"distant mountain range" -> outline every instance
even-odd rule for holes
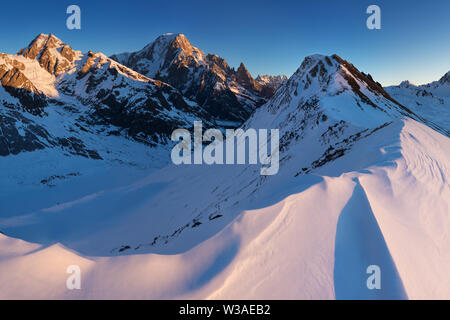
[[[259,78],[259,82],[252,77],[242,62],[236,71],[229,66],[224,59],[214,54],[205,55],[203,51],[193,46],[183,34],[166,34],[159,37],[139,51],[131,53],[124,53],[111,56],[111,58],[150,78],[166,82],[179,90],[187,97],[195,101],[201,106],[214,115],[218,121],[226,121],[238,124],[246,120],[251,113],[273,95],[276,90],[287,78],[284,76]]]
[[[440,79],[429,84],[416,86],[409,81],[403,81],[400,85],[387,87],[386,91],[392,96],[403,104],[408,106],[415,112],[421,115],[445,129],[447,135],[449,134],[450,122],[450,70]]]

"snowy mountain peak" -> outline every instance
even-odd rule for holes
[[[36,38],[32,40],[32,41],[27,48],[32,48],[30,47],[36,46],[40,48],[43,48],[44,46],[53,47],[59,47],[64,45],[63,41],[62,41],[57,37],[53,34],[48,34],[40,33]]]
[[[260,84],[253,79],[243,64],[242,64],[237,72],[229,66],[225,59],[213,54],[205,55],[203,51],[193,46],[183,34],[164,34],[137,52],[112,55],[111,58],[150,78],[160,80],[169,84],[181,91],[185,96],[196,102],[210,112],[221,122],[233,126],[238,126],[246,120],[253,110],[265,103],[267,98],[273,96],[274,90]]]
[[[331,56],[314,55],[307,57],[300,68],[301,71],[302,67],[308,69],[308,75],[307,80],[316,78],[323,87],[321,88],[322,92],[327,86],[331,93],[338,95],[343,91],[351,91],[359,97],[363,103],[367,104],[376,109],[378,108],[377,103],[382,98],[386,99],[396,107],[404,108],[387,93],[383,88],[380,83],[375,81],[370,74],[366,74],[360,71],[351,63],[335,54]],[[311,80],[312,84],[315,81]]]
[[[11,108],[15,103],[19,106],[34,114],[39,114],[41,110],[46,104],[45,98],[41,89],[36,87],[30,79],[30,74],[33,74],[33,70],[41,69],[40,66],[28,66],[14,56],[0,53],[0,90],[4,89],[9,95],[18,100],[7,102],[0,97],[0,105],[9,105]]]
[[[25,48],[21,49],[17,54],[30,59],[36,59],[43,68],[53,75],[59,75],[73,67],[74,61],[78,59],[81,54],[79,51],[75,51],[68,45],[52,34],[49,35],[41,33]]]
[[[163,48],[167,49],[171,48],[175,50],[180,50],[177,53],[183,52],[186,55],[200,54],[203,55],[203,53],[200,49],[196,48],[192,45],[184,34],[176,34],[168,33],[158,37],[155,41],[146,46],[143,51],[150,50],[157,44]]]
[[[166,37],[170,37],[174,40],[171,41],[174,42],[179,45],[185,50],[190,50],[194,48],[185,35],[180,33],[181,34],[170,34],[170,36],[166,35]]]
[[[188,39],[182,34],[176,34],[168,33],[160,36],[155,40],[147,45],[142,50],[132,53],[124,53],[113,55],[110,57],[122,64],[130,67],[144,75],[150,78],[162,78],[168,73],[168,69],[173,64],[178,63],[184,66],[197,66],[203,63],[204,57],[204,53],[199,49],[192,46]]]
[[[262,87],[262,91],[266,97],[270,97],[289,79],[284,75],[277,75],[273,76],[267,75],[258,75],[255,81]]]
[[[0,169],[0,189],[5,191],[0,198],[0,299],[73,298],[123,299],[129,298],[286,299],[449,298],[450,236],[449,198],[450,139],[408,117],[415,115],[396,101],[373,78],[338,56],[313,55],[306,58],[291,78],[263,76],[253,79],[243,63],[236,72],[218,55],[205,56],[182,35],[164,34],[143,51],[118,55],[115,59],[90,51],[67,60],[62,51],[68,46],[54,36],[41,34],[17,56],[0,54]],[[276,149],[270,156],[280,169],[276,176],[261,176],[260,167],[252,164],[232,165],[169,165],[172,132],[178,128],[191,129],[195,120],[203,120],[204,128],[242,124],[242,129],[270,129],[272,151],[276,134]],[[414,100],[399,100],[409,108],[412,103],[422,103],[417,109],[431,109],[434,118],[448,119],[448,87],[437,82],[410,90],[394,86],[392,96],[401,98],[404,93]],[[77,265],[89,275],[85,290],[68,293],[65,287],[67,265]],[[266,137],[257,136],[259,149],[238,132],[245,155],[268,159]],[[366,290],[367,265],[377,265],[382,269],[383,290]],[[39,94],[46,87],[55,89],[56,95],[42,98],[42,112],[37,116]],[[275,82],[281,85],[267,101],[260,96]],[[71,69],[57,69],[66,60]],[[28,272],[30,264],[39,272]]]
[[[55,149],[67,154],[95,159],[103,159],[94,149],[100,149],[101,143],[92,145],[92,149],[86,149],[87,142],[99,139],[99,136],[124,136],[123,140],[130,138],[138,142],[157,147],[167,144],[174,129],[182,127],[191,127],[195,119],[200,119],[208,126],[210,117],[201,106],[186,98],[176,89],[161,81],[151,79],[119,63],[100,52],[89,51],[85,55],[78,51],[73,51],[71,47],[52,35],[40,34],[30,44],[16,55],[0,54],[0,103],[9,107],[0,110],[0,119],[7,119],[0,123],[0,132],[8,136],[4,141],[0,135],[0,156],[4,156],[44,149]],[[27,123],[31,134],[22,134],[14,128],[14,123]],[[41,119],[33,119],[30,115],[41,115]],[[183,39],[179,37],[181,43]]]
[[[275,76],[269,75],[259,75],[259,73],[255,80],[261,83],[267,83],[265,84],[274,83],[282,83],[288,80],[287,76],[282,74],[283,75],[273,75]]]
[[[156,37],[158,38],[154,41],[166,41],[171,42],[176,40],[180,41],[187,40],[186,36],[184,34],[180,33],[166,33]]]
[[[352,64],[336,55],[326,56],[317,54],[306,57],[298,69],[284,85],[280,87],[266,105],[267,109],[277,118],[277,126],[286,126],[288,122],[293,122],[292,128],[312,128],[320,126],[323,121],[339,126],[352,126],[362,128],[375,128],[403,115],[410,114],[409,110],[397,102],[368,74],[361,72]],[[284,123],[279,125],[278,121]]]

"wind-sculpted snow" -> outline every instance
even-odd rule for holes
[[[0,172],[0,232],[0,270],[1,298],[198,298],[221,299],[363,299],[372,298],[413,299],[450,299],[450,232],[449,201],[450,143],[447,137],[433,129],[428,121],[394,99],[374,80],[337,56],[314,55],[306,58],[298,70],[267,103],[256,111],[241,129],[280,129],[280,169],[278,175],[261,177],[259,167],[248,165],[225,166],[203,165],[189,166],[161,165],[166,149],[151,149],[159,167],[144,163],[150,156],[143,144],[108,133],[112,129],[98,124],[86,127],[79,120],[85,105],[77,103],[59,110],[49,107],[44,109],[56,124],[48,129],[50,135],[55,136],[78,124],[74,134],[89,147],[96,144],[104,160],[64,156],[55,149],[45,148],[0,159],[10,169],[9,173]],[[81,65],[88,65],[86,77],[79,73],[67,74],[61,83],[69,90],[80,90],[108,74],[115,63],[97,54],[92,54],[93,64],[87,63],[89,56],[80,60]],[[77,264],[82,270],[82,290],[66,291],[66,267]],[[369,265],[380,266],[382,274],[381,291],[371,292],[365,287]],[[117,86],[124,81],[137,81],[136,87],[159,86],[156,81],[111,75],[109,87],[119,91],[117,97],[123,96]],[[85,91],[80,96],[87,101],[102,92],[102,83],[91,92]],[[78,76],[84,83],[80,89],[71,83]],[[45,118],[34,116],[33,121],[45,127]],[[132,72],[119,66],[118,74]],[[96,63],[98,70],[90,75],[89,70]]]
[[[0,283],[10,290],[0,292],[2,298],[235,298],[407,298],[450,298],[448,269],[450,264],[448,201],[450,192],[447,173],[450,166],[448,138],[413,120],[402,120],[393,123],[358,142],[349,153],[311,174],[294,177],[300,155],[285,164],[279,175],[261,185],[245,188],[245,169],[206,168],[204,172],[198,167],[167,169],[121,187],[97,188],[105,191],[67,203],[63,203],[32,213],[0,220],[2,231],[9,236],[1,235]],[[231,189],[219,208],[210,207],[209,214],[217,210],[222,216],[213,220],[205,219],[196,228],[192,225],[164,242],[138,249],[138,244],[178,225],[182,225],[205,205],[217,203],[217,195],[205,196],[215,185],[220,188],[223,184]],[[397,284],[385,284],[376,297],[361,293],[361,277],[344,271],[336,263],[352,264],[351,269],[364,274],[367,263],[379,265],[386,280],[395,280]],[[83,269],[82,290],[70,292],[64,289],[66,267],[74,263]],[[123,210],[112,203],[108,204],[108,215],[100,216],[102,208],[116,197],[128,199],[126,218],[115,215]],[[350,224],[360,224],[358,216],[371,222],[366,227],[378,233],[376,241]],[[83,213],[79,222],[74,219],[65,222],[64,214]],[[122,244],[130,246],[129,250],[109,252],[105,250]],[[361,243],[358,248],[339,239],[342,231],[352,243]],[[351,219],[348,226],[341,226],[341,219]],[[103,227],[85,229],[90,223]],[[221,183],[208,178],[212,175],[221,179]],[[17,241],[11,237],[18,237],[32,242]],[[348,254],[359,258],[355,260],[347,259]],[[29,265],[34,265],[35,272],[30,272]]]

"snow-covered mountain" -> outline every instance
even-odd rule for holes
[[[222,123],[236,126],[244,122],[253,111],[274,94],[273,83],[256,81],[247,70],[243,63],[235,70],[229,66],[223,58],[213,54],[205,55],[203,51],[193,46],[183,34],[166,34],[159,37],[139,51],[131,53],[124,53],[110,56],[115,60],[152,79],[157,79],[170,84],[181,91],[185,96],[197,102]]]
[[[108,158],[110,154],[120,154],[122,146],[109,146],[116,150],[104,150],[102,141],[118,136],[121,144],[134,144],[135,141],[156,147],[166,145],[173,130],[180,127],[192,127],[193,121],[199,119],[212,126],[210,115],[196,103],[184,97],[178,90],[163,82],[150,79],[122,65],[100,53],[89,52],[84,54],[73,49],[53,35],[40,34],[25,48],[16,55],[0,54],[0,100],[2,104],[0,111],[1,120],[0,154],[4,156],[49,148],[57,148],[61,152],[96,159]]]
[[[418,86],[406,80],[397,86],[392,86],[385,88],[389,94],[418,114],[441,127],[446,129],[446,134],[450,136],[450,70],[440,80],[427,84]]]
[[[338,56],[313,55],[306,58],[291,78],[280,87],[269,101],[254,112],[242,128],[280,129],[280,169],[277,175],[261,177],[259,165],[222,165],[168,166],[151,172],[131,167],[118,170],[97,170],[90,174],[51,181],[51,185],[23,185],[1,194],[0,237],[0,284],[9,290],[0,291],[0,298],[184,298],[239,299],[266,298],[363,299],[450,298],[450,232],[449,201],[450,143],[441,128],[396,100],[369,76]],[[83,270],[82,290],[66,291],[66,266],[76,264]],[[366,284],[369,265],[379,265],[382,276],[382,290],[368,290]],[[63,83],[71,88],[69,76]],[[26,205],[16,200],[28,198]],[[30,264],[36,272],[30,272]]]

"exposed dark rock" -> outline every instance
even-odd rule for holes
[[[36,150],[43,149],[48,146],[47,142],[50,136],[46,130],[41,127],[36,125],[16,111],[11,111],[6,114],[0,114],[0,156],[16,155],[22,152],[30,152]],[[18,129],[18,123],[24,124],[21,133]]]
[[[45,97],[22,72],[19,67],[14,67],[10,69],[5,65],[0,65],[0,83],[7,92],[12,96],[16,98],[20,101],[21,106],[28,111],[32,112],[34,114],[39,114],[42,110],[47,104],[46,98]]]

